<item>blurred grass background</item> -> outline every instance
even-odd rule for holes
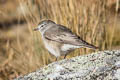
[[[0,0],[0,80],[9,80],[36,70],[52,62],[54,62],[55,58],[54,56],[50,55],[46,49],[45,49],[41,39],[41,36],[39,32],[33,32],[33,29],[38,26],[36,25],[41,21],[46,19],[50,19],[56,22],[56,23],[64,25],[71,29],[73,32],[79,35],[85,40],[88,42],[100,47],[100,50],[107,50],[120,49],[120,4],[119,6],[120,1],[118,0],[65,0]],[[90,53],[95,51],[88,49],[78,49],[73,52],[66,57],[68,58],[72,58],[70,57],[78,56]]]

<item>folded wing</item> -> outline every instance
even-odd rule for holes
[[[81,46],[85,47],[94,48],[94,49],[98,47],[93,46],[93,45],[88,43],[80,38],[80,37],[75,34],[71,32],[71,30],[61,25],[54,25],[54,26],[47,30],[44,34],[45,38],[49,40],[55,41],[60,43],[69,44],[77,46]]]

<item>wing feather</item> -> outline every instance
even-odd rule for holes
[[[45,38],[47,38],[47,39],[55,41],[66,44],[79,45],[83,43],[84,44],[85,43],[80,37],[73,33],[72,32],[71,30],[61,25],[54,25],[54,26],[47,30],[44,34]],[[57,27],[56,28],[56,26],[57,26]]]
[[[91,48],[97,48],[91,44],[88,43],[80,38],[80,37],[73,33],[72,32],[71,30],[62,25],[57,25],[59,24],[53,26],[44,33],[45,38],[49,40],[55,41],[60,43],[69,44],[77,46],[85,46]]]

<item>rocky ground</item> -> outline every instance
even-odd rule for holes
[[[118,36],[120,33],[120,9],[119,0],[88,0],[76,0],[77,1],[71,0],[62,0],[64,1],[55,0],[49,1],[51,0],[0,0],[0,80],[11,80],[21,75],[23,75],[34,71],[45,65],[46,65],[54,61],[54,58],[49,55],[46,49],[43,47],[39,32],[33,32],[33,28],[37,26],[38,22],[42,20],[43,19],[49,19],[53,20],[58,23],[67,26],[76,33],[78,34],[87,41],[91,43],[95,43],[94,45],[98,46],[100,43],[100,46],[102,50],[107,49],[112,50],[116,50],[120,49],[120,37]],[[61,65],[63,69],[62,73],[67,74],[65,75],[71,74],[70,77],[74,72],[74,70],[69,73],[69,69],[68,71],[65,66],[67,65],[69,68],[68,64],[64,64],[66,61],[70,64],[78,63],[76,62],[72,63],[70,58],[70,60],[65,60],[48,65],[51,66],[56,64],[57,68],[61,67]],[[68,56],[67,55],[68,58],[79,55],[90,53],[89,50],[81,49],[77,50]],[[48,72],[43,73],[45,78],[47,74],[55,75],[53,68],[53,72],[47,73]],[[60,73],[59,77],[61,74],[58,68],[58,73],[57,75]],[[103,36],[99,37],[99,32]],[[75,72],[74,77],[76,74]],[[103,41],[100,40],[103,39]],[[80,27],[81,29],[78,28]],[[94,35],[92,36],[89,35]]]
[[[113,51],[103,51],[90,54],[81,56],[75,57],[71,59],[68,59],[52,63],[47,66],[36,71],[28,74],[24,76],[22,76],[14,80],[120,80],[120,50],[115,50]]]

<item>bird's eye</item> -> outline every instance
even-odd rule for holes
[[[40,26],[43,27],[45,25]]]
[[[41,27],[44,27],[44,25],[41,25]]]

